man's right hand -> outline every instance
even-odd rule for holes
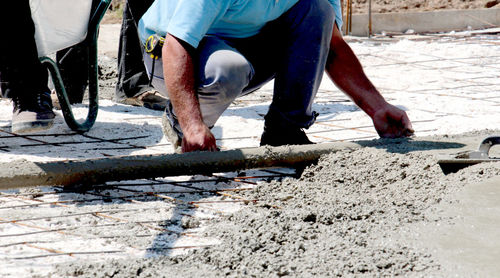
[[[376,111],[372,118],[375,128],[381,138],[393,138],[408,137],[414,135],[414,130],[410,121],[406,113],[402,110],[393,105],[387,103],[384,107]]]
[[[208,127],[203,124],[195,126],[192,126],[184,132],[182,143],[182,153],[188,152],[199,151],[218,151],[215,138]]]

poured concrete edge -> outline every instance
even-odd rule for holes
[[[322,155],[342,150],[360,148],[359,144],[338,142],[311,145],[293,146],[248,148],[216,152],[197,152],[182,154],[149,155],[127,156],[80,160],[73,160],[49,162],[31,162],[23,160],[0,164],[0,189],[7,189],[45,185],[99,184],[109,181],[131,180],[148,178],[229,172],[246,169],[277,167],[290,167],[299,163],[316,162]]]
[[[491,28],[500,26],[500,8],[491,8],[487,9],[463,10],[450,10],[427,12],[389,13],[372,13],[372,34],[379,34],[384,32],[389,33],[393,32],[398,33],[404,33],[412,29],[415,33],[438,32],[445,32],[458,30]],[[352,16],[352,32],[348,35],[361,36],[368,36],[368,25],[369,21],[368,14],[358,14]]]

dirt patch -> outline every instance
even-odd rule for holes
[[[125,0],[112,0],[107,12],[106,13],[102,21],[103,24],[112,24],[121,23],[122,19],[123,9],[124,11]]]
[[[250,204],[240,211],[212,222],[206,236],[218,238],[223,243],[210,248],[195,250],[187,255],[170,258],[164,257],[131,261],[115,260],[111,262],[94,263],[90,262],[57,266],[58,274],[65,276],[100,276],[127,277],[131,276],[154,277],[163,275],[216,277],[225,276],[233,277],[324,276],[366,275],[371,276],[399,275],[410,276],[451,276],[429,250],[414,247],[402,231],[409,233],[407,226],[419,223],[437,223],[450,220],[430,214],[439,204],[456,201],[449,197],[465,186],[500,175],[500,163],[482,164],[466,168],[458,173],[445,176],[437,164],[436,154],[442,152],[454,153],[463,146],[456,142],[466,138],[477,142],[486,135],[499,132],[485,131],[484,132],[450,137],[434,137],[419,141],[393,140],[379,140],[363,142],[366,147],[356,150],[345,150],[325,156],[317,165],[307,168],[299,179],[288,178],[282,181],[271,181],[243,194],[244,198],[260,200],[257,205]]]
[[[115,92],[116,88],[117,78],[117,62],[116,58],[111,58],[107,56],[100,55],[98,59],[98,68],[99,90],[99,99],[114,99]]]

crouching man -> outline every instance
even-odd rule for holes
[[[145,65],[152,75],[155,88],[169,97],[171,103],[167,106],[164,116],[164,131],[177,151],[217,151],[216,141],[210,129],[235,98],[253,92],[274,78],[273,98],[266,117],[260,144],[276,146],[290,144],[308,144],[312,143],[303,131],[314,123],[317,113],[311,108],[325,70],[336,85],[372,118],[375,128],[381,137],[400,137],[413,135],[413,129],[405,112],[386,102],[364,73],[358,59],[344,40],[339,29],[342,25],[340,0],[157,0],[140,20],[139,27],[141,39],[145,42],[153,35],[158,35],[165,38],[160,57],[157,61],[145,52]]]

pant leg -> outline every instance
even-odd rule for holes
[[[265,119],[267,124],[289,127],[307,128],[314,123],[317,113],[312,110],[312,105],[322,79],[328,53],[334,23],[333,8],[327,0],[311,0],[309,1],[300,1],[286,13],[276,20],[267,24],[259,34],[253,37],[241,39],[222,39],[209,36],[203,39],[198,50],[198,95],[203,117],[208,126],[212,126],[224,111],[236,97],[250,93],[274,78],[275,82],[273,100]]]
[[[254,75],[254,70],[252,66],[244,56],[231,46],[229,41],[212,36],[207,36],[201,41],[196,54],[195,60],[197,72],[195,76],[198,98],[203,119],[206,125],[210,127],[214,125],[218,119],[231,103],[235,99],[243,93],[248,86]],[[153,84],[154,88],[168,98],[168,92],[165,86],[161,59],[155,61],[154,66],[154,73]],[[149,75],[152,71],[153,65],[153,59],[148,55],[144,55],[144,61]]]
[[[136,96],[152,88],[149,85],[149,77],[144,67],[144,62],[142,56],[142,48],[138,33],[137,26],[138,22],[142,16],[152,4],[154,0],[127,0],[123,12],[123,20],[120,35],[118,58],[118,78],[115,95],[115,100],[119,101],[127,98]]]
[[[312,109],[313,100],[319,88],[325,68],[334,21],[334,13],[333,8],[327,0],[312,0],[308,1],[300,1],[277,20],[269,24],[267,32],[274,35],[274,42],[282,50],[276,53],[278,58],[276,69],[273,100],[268,113],[265,117],[266,124],[307,128],[313,124],[317,115]]]
[[[34,37],[35,29],[28,0],[18,0],[14,1],[0,1],[0,35],[2,38],[2,43],[0,43],[0,77],[2,88],[2,94],[6,97],[14,97],[26,100],[33,100],[37,92],[48,91],[47,84],[47,72],[38,60],[38,54]],[[15,14],[15,23],[11,20]]]
[[[197,53],[197,63],[196,68],[198,69],[196,78],[198,98],[200,104],[200,108],[204,121],[209,127],[213,126],[222,114],[236,98],[242,95],[254,77],[255,73],[253,65],[238,50],[231,46],[231,42],[223,39],[212,36],[206,36],[200,43]]]

